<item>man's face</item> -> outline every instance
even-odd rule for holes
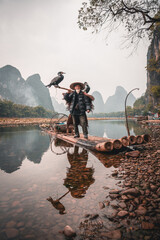
[[[76,85],[75,88],[75,90],[81,90],[81,86],[80,85]]]

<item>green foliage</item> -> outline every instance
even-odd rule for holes
[[[142,109],[144,108],[146,103],[145,98],[145,96],[142,96],[136,100],[133,106],[135,107],[133,108],[137,108]]]
[[[27,117],[44,118],[48,118],[52,117],[53,113],[52,111],[49,111],[40,106],[34,107],[27,106],[18,104],[14,104],[13,102],[5,100],[0,100],[0,117]]]
[[[93,29],[93,32],[97,32],[103,29],[107,29],[108,34],[121,26],[122,26],[127,30],[126,39],[128,39],[130,43],[138,44],[139,40],[147,36],[152,38],[153,31],[155,28],[156,24],[160,22],[159,10],[160,10],[160,0],[147,0],[149,1],[142,0],[136,1],[138,0],[90,0],[89,3],[84,2],[81,7],[79,11],[78,20],[78,24],[81,29],[86,30],[89,28]]]
[[[154,57],[150,58],[147,65],[147,69],[149,72],[153,72],[154,71],[159,74],[160,74],[160,56],[159,57],[156,61],[156,58]],[[160,53],[158,54],[160,55]]]
[[[124,117],[124,112],[123,111],[121,112],[117,112],[103,113],[91,113],[87,116],[92,117],[102,118],[109,117]]]
[[[156,98],[160,98],[160,86],[152,86],[151,89],[151,91],[154,97]]]

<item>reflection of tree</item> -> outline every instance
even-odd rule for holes
[[[69,190],[73,198],[81,198],[85,196],[86,192],[90,185],[94,183],[94,181],[95,181],[93,177],[94,170],[95,169],[86,167],[88,159],[88,153],[84,148],[81,153],[78,152],[79,148],[78,146],[75,146],[74,151],[72,154],[68,152],[67,156],[68,158],[68,160],[71,166],[68,170],[66,179],[64,180],[64,184]]]
[[[130,121],[129,123],[130,129],[132,126],[135,135],[152,134],[150,133],[152,132],[148,129],[146,129],[142,128],[142,125],[134,122],[135,121]]]
[[[13,131],[5,132],[1,132],[0,145],[0,168],[6,172],[11,173],[15,171],[20,168],[22,162],[26,157],[30,160],[36,163],[40,163],[43,153],[48,150],[49,144],[49,140],[48,136],[44,136],[40,135],[40,131],[35,129],[30,131],[16,131],[16,129]]]

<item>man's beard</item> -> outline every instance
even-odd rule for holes
[[[79,94],[80,93],[80,89],[77,89],[76,92],[77,93]]]

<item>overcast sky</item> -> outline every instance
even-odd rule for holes
[[[134,92],[135,97],[139,97],[145,92],[147,79],[146,74],[146,59],[148,44],[141,43],[136,53],[129,57],[131,49],[122,49],[121,45],[123,33],[122,28],[112,34],[106,43],[105,36],[105,32],[95,35],[91,34],[91,31],[84,31],[79,29],[77,24],[78,10],[84,0],[0,0],[0,68],[8,64],[18,68],[24,79],[36,73],[39,73],[44,84],[48,84],[53,77],[56,76],[58,71],[62,71],[66,72],[64,80],[60,85],[68,88],[72,82],[77,81],[88,82],[91,87],[91,92],[96,90],[101,92],[104,101],[115,92],[116,86],[121,85],[128,91],[134,88],[140,88],[140,90]],[[51,88],[50,93],[60,101],[62,90],[56,90]]]

